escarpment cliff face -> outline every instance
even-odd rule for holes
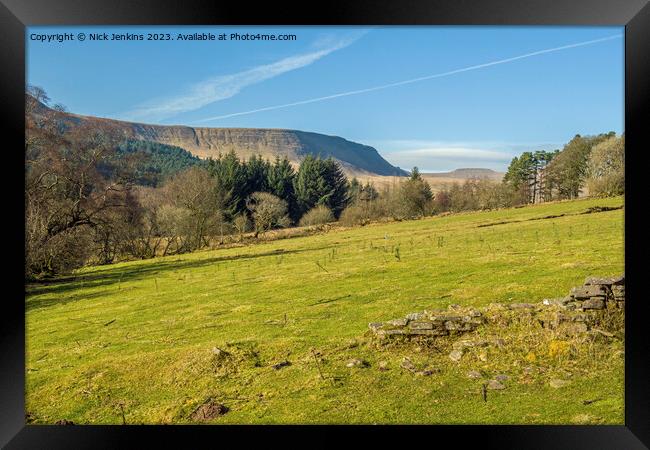
[[[405,172],[389,163],[372,147],[350,141],[340,137],[296,130],[278,129],[226,128],[199,128],[180,126],[162,126],[138,124],[130,124],[133,138],[182,147],[200,158],[217,157],[219,153],[226,153],[232,150],[244,159],[256,155],[271,159],[277,156],[286,157],[293,163],[297,164],[307,155],[319,155],[323,158],[331,157],[338,160],[348,173],[363,173],[379,175],[405,175]]]
[[[348,175],[374,175],[397,176],[408,175],[405,171],[392,165],[381,156],[375,148],[347,140],[340,137],[296,130],[280,129],[234,128],[216,128],[154,125],[137,123],[64,113],[58,114],[64,114],[70,126],[81,125],[93,125],[109,127],[125,138],[153,142],[180,147],[201,158],[216,157],[232,150],[241,158],[248,159],[255,154],[271,160],[278,156],[287,158],[296,166],[308,155],[319,156],[323,158],[331,157],[337,160]]]

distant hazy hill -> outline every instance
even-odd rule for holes
[[[500,181],[503,177],[505,173],[495,171],[490,169],[480,168],[460,168],[449,172],[435,173],[429,173],[423,174],[427,178],[445,178],[468,179],[487,179],[496,181]]]
[[[319,155],[324,158],[331,157],[337,160],[348,175],[373,175],[396,176],[408,175],[405,171],[392,165],[381,156],[375,148],[338,137],[303,131],[282,129],[234,128],[209,128],[182,126],[166,126],[137,123],[65,113],[58,113],[64,115],[70,125],[95,123],[117,129],[120,135],[129,140],[151,142],[181,148],[200,158],[216,157],[221,153],[226,153],[233,149],[241,158],[248,158],[254,155],[259,155],[272,160],[277,156],[286,157],[297,166],[306,155]]]

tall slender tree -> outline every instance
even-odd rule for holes
[[[339,165],[331,158],[325,160],[308,155],[302,162],[294,181],[294,189],[299,210],[301,215],[317,205],[321,204],[329,208],[337,219],[348,202],[348,182]]]
[[[246,209],[245,201],[247,197],[246,190],[246,175],[245,170],[235,152],[231,151],[225,155],[219,154],[218,158],[208,160],[207,169],[215,180],[215,190],[221,192],[223,197],[228,199],[223,209],[226,219],[231,220],[238,213]]]
[[[274,195],[287,201],[289,215],[294,223],[300,218],[294,191],[294,184],[295,172],[291,164],[286,156],[282,159],[277,155],[275,161],[268,171],[267,182],[268,191]]]

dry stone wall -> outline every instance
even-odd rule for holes
[[[462,308],[455,305],[451,305],[448,310],[443,310],[425,311],[421,313],[412,313],[401,319],[396,319],[383,323],[370,323],[368,327],[379,337],[427,337],[442,336],[460,334],[473,330],[484,323],[485,319],[482,313],[476,309],[470,308]]]
[[[452,305],[446,310],[440,309],[409,314],[405,317],[382,322],[369,323],[369,328],[376,337],[384,339],[434,338],[444,336],[460,335],[473,331],[478,327],[486,323],[489,313],[499,309],[514,311],[535,316],[543,327],[562,331],[568,334],[575,334],[589,331],[598,320],[599,314],[610,308],[624,308],[625,296],[625,279],[624,274],[618,277],[606,278],[588,277],[582,286],[575,287],[564,297],[544,300],[539,303],[494,304],[487,308],[482,309],[470,308]]]

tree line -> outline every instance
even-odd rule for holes
[[[537,203],[543,201],[574,199],[585,193],[591,196],[606,196],[623,194],[625,190],[625,135],[617,136],[613,131],[593,136],[583,136],[577,135],[566,144],[562,150],[525,152],[513,159],[503,180],[517,191],[518,203]]]
[[[593,195],[618,195],[624,191],[624,138],[611,133],[590,137],[575,136],[562,150],[527,152],[513,159],[502,182],[469,180],[434,193],[416,167],[407,179],[378,191],[372,183],[362,183],[355,178],[348,181],[337,161],[309,155],[295,168],[286,157],[268,161],[257,155],[243,161],[233,151],[206,161],[195,160],[180,149],[130,141],[108,125],[87,124],[69,127],[57,112],[61,108],[45,109],[38,107],[50,101],[42,89],[32,87],[26,96],[25,163],[25,270],[27,278],[67,273],[85,264],[107,264],[121,259],[143,258],[188,252],[233,239],[242,240],[248,232],[254,239],[273,229],[295,226],[313,226],[337,221],[344,226],[364,225],[375,220],[406,220],[445,212],[501,208],[536,202],[577,197],[584,186]],[[172,162],[164,164],[164,155],[171,155]]]
[[[613,132],[591,136],[577,135],[566,144],[562,150],[525,152],[513,159],[504,178],[504,182],[512,187],[516,192],[518,203],[537,203],[543,201],[570,199],[576,198],[584,192],[592,196],[617,195],[624,193],[624,135],[618,136]]]

